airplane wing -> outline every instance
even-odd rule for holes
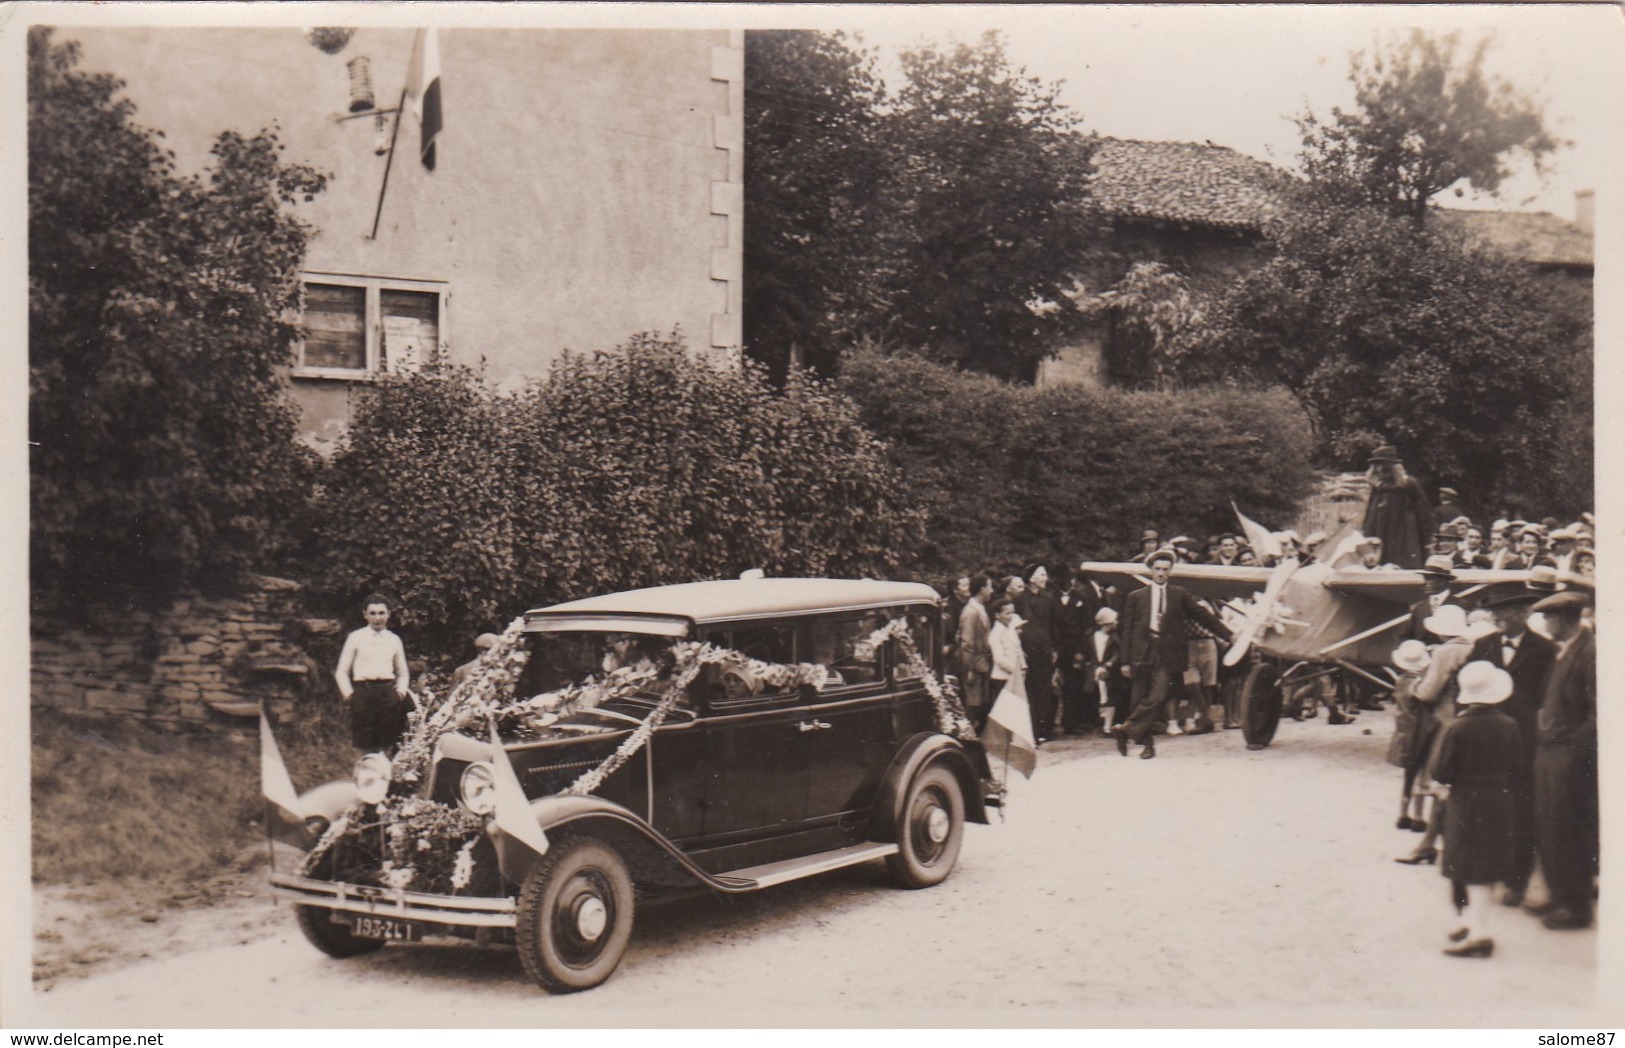
[[[1266,588],[1272,572],[1271,568],[1233,566],[1176,564],[1171,571],[1171,579],[1196,596],[1217,601],[1252,597]],[[1142,563],[1086,562],[1079,567],[1104,585],[1114,585],[1126,593],[1149,583],[1149,569]]]
[[[1358,594],[1405,605],[1413,604],[1423,596],[1423,574],[1417,571],[1397,570],[1341,571],[1332,573],[1323,583],[1330,590],[1341,593]],[[1490,586],[1527,583],[1534,573],[1528,570],[1463,569],[1456,572],[1450,588],[1453,594],[1477,593]],[[1567,588],[1582,589],[1589,593],[1595,590],[1594,578],[1559,571],[1554,578]]]

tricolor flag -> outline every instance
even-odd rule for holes
[[[267,719],[262,710],[260,717],[260,754],[262,769],[262,793],[265,798],[283,812],[293,821],[302,825],[303,821],[297,795]]]
[[[539,855],[545,854],[549,846],[545,834],[532,815],[530,806],[493,723],[491,728],[492,760],[495,782],[495,824],[506,834],[520,840]]]
[[[441,76],[437,29],[418,30],[410,62],[406,85],[406,92],[420,124],[421,136],[420,156],[426,169],[433,171],[436,165],[435,139],[442,126]]]
[[[1239,521],[1248,543],[1259,557],[1280,557],[1283,552],[1283,547],[1273,533],[1262,525],[1242,514],[1232,501],[1232,507]]]
[[[986,753],[999,759],[1029,779],[1036,767],[1036,746],[1031,736],[1031,715],[1028,700],[1022,691],[1007,684],[996,698],[982,735],[982,741]]]

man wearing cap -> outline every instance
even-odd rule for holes
[[[1450,583],[1455,579],[1451,557],[1435,555],[1429,557],[1421,569],[1424,591],[1424,597],[1411,606],[1411,626],[1408,636],[1433,645],[1443,639],[1430,631],[1425,623],[1444,605],[1458,603],[1451,600]]]
[[[1185,625],[1187,618],[1197,620],[1228,644],[1232,634],[1222,621],[1184,589],[1167,581],[1177,558],[1171,550],[1158,550],[1147,559],[1152,583],[1129,594],[1121,617],[1120,640],[1123,650],[1122,672],[1132,683],[1132,709],[1126,722],[1113,728],[1120,754],[1126,755],[1130,741],[1142,743],[1141,759],[1154,758],[1153,727],[1162,717],[1171,682],[1181,677],[1188,665],[1188,647]]]
[[[1516,585],[1493,593],[1484,601],[1496,625],[1496,632],[1476,641],[1469,660],[1487,662],[1508,672],[1514,689],[1502,708],[1518,727],[1520,743],[1519,760],[1512,782],[1514,863],[1505,881],[1504,905],[1521,906],[1535,862],[1534,813],[1534,767],[1537,733],[1537,715],[1558,645],[1528,629],[1529,608],[1546,594],[1526,586]]]
[[[1394,447],[1384,444],[1371,455],[1367,480],[1371,489],[1360,531],[1363,535],[1382,538],[1388,561],[1401,568],[1414,569],[1421,565],[1435,525],[1433,509],[1420,483],[1407,474]]]
[[[1573,572],[1574,554],[1581,534],[1569,526],[1552,532],[1550,537],[1551,545],[1550,557],[1558,571]]]
[[[1452,555],[1452,560],[1455,568],[1484,569],[1492,567],[1492,562],[1484,545],[1484,537],[1481,529],[1469,523],[1462,531],[1462,537]]]
[[[1516,556],[1504,565],[1509,568],[1527,570],[1538,566],[1555,567],[1555,562],[1545,551],[1546,528],[1539,524],[1527,524],[1517,536],[1515,550]]]
[[[1459,494],[1453,487],[1439,487],[1440,504],[1434,510],[1435,519],[1438,524],[1450,523],[1463,514],[1461,508],[1458,504]]]
[[[1586,928],[1592,923],[1592,883],[1598,863],[1597,696],[1595,638],[1581,617],[1590,602],[1584,594],[1570,589],[1535,602],[1532,610],[1541,613],[1558,651],[1545,685],[1537,720],[1537,742],[1534,765],[1535,838],[1541,868],[1550,896],[1542,905],[1525,904],[1526,911],[1542,917],[1545,927],[1559,931]]]
[[[1159,532],[1151,527],[1142,530],[1139,549],[1131,559],[1132,561],[1143,562],[1153,553],[1162,547]]]
[[[454,688],[462,683],[478,664],[484,652],[495,646],[501,639],[495,634],[487,632],[480,635],[474,640],[474,646],[479,654],[465,663],[455,668],[452,675],[452,684]]]

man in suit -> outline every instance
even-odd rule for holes
[[[1531,610],[1541,613],[1558,650],[1544,689],[1537,717],[1537,742],[1534,767],[1535,835],[1540,865],[1551,896],[1541,905],[1524,904],[1524,910],[1541,917],[1546,928],[1565,931],[1589,927],[1592,922],[1592,886],[1598,860],[1597,694],[1595,637],[1582,618],[1590,600],[1579,591],[1567,590],[1535,602]]]
[[[970,579],[971,597],[961,613],[956,646],[963,694],[967,711],[979,732],[985,724],[990,710],[991,697],[988,691],[988,682],[992,667],[992,656],[989,636],[991,623],[985,608],[993,593],[992,580],[986,575],[978,574]]]
[[[1424,594],[1423,598],[1411,606],[1411,623],[1408,638],[1420,640],[1428,644],[1438,644],[1444,639],[1430,632],[1423,624],[1445,603],[1458,603],[1450,599],[1450,584],[1455,578],[1452,559],[1448,556],[1434,555],[1429,558],[1420,570],[1423,578]]]
[[[1053,684],[1055,668],[1055,622],[1057,603],[1048,590],[1049,573],[1043,564],[1035,563],[1025,568],[1023,575],[1027,581],[1026,589],[1014,599],[1017,613],[1025,623],[1020,631],[1021,643],[1027,664],[1025,684],[1033,726],[1035,742],[1043,743],[1055,734],[1056,708],[1057,704]]]
[[[1520,751],[1512,782],[1514,863],[1505,882],[1504,905],[1521,906],[1535,861],[1534,812],[1534,767],[1537,733],[1537,716],[1558,645],[1527,628],[1530,606],[1546,594],[1518,584],[1485,600],[1498,630],[1476,642],[1468,661],[1485,661],[1507,671],[1513,682],[1513,692],[1501,708],[1519,728]]]
[[[1161,719],[1171,682],[1181,678],[1188,664],[1187,618],[1197,620],[1227,644],[1232,634],[1222,621],[1186,590],[1167,581],[1177,557],[1173,551],[1164,549],[1152,554],[1147,561],[1152,584],[1128,594],[1121,618],[1120,639],[1123,655],[1122,673],[1132,681],[1132,708],[1127,722],[1114,727],[1119,753],[1126,756],[1130,741],[1142,743],[1141,759],[1154,758],[1153,726]]]

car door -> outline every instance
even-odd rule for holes
[[[753,691],[711,668],[704,669],[692,689],[699,700],[700,717],[695,727],[704,737],[705,767],[703,830],[708,847],[794,830],[805,821],[809,762],[810,713],[799,688],[764,685]],[[707,629],[706,641],[775,664],[796,663],[795,631],[792,623],[757,623]]]
[[[889,620],[885,613],[857,612],[820,616],[803,625],[810,661],[826,667],[829,683],[809,699],[808,715],[814,730],[808,733],[810,746],[807,815],[809,821],[829,820],[854,811],[867,811],[896,748],[893,727],[893,694],[888,682],[888,645],[874,648],[864,642]]]

